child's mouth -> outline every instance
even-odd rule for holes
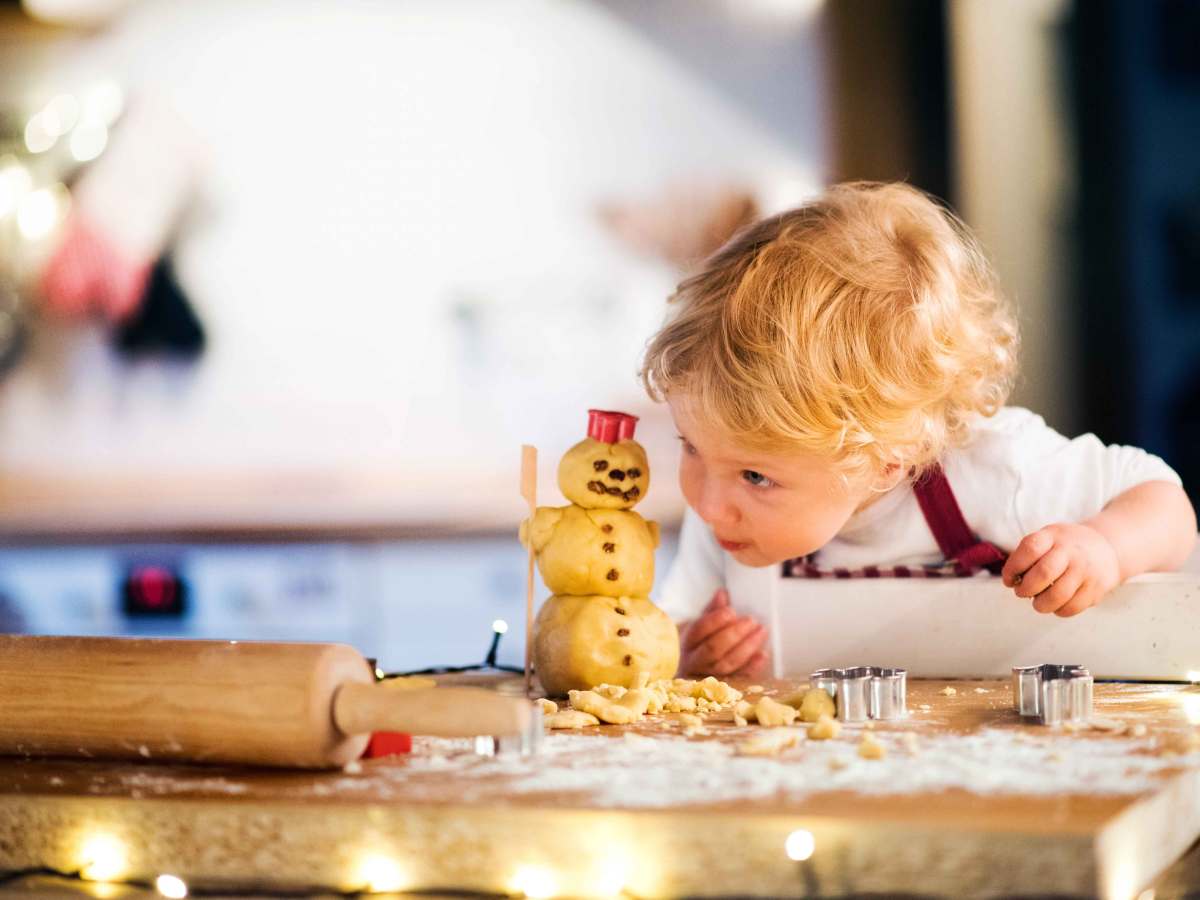
[[[722,539],[718,539],[719,544],[726,552],[736,552],[744,549],[750,545],[748,543],[744,543],[728,541]]]

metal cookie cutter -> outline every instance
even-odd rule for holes
[[[845,722],[861,722],[869,719],[890,720],[906,717],[906,669],[864,666],[842,669],[820,669],[810,675],[810,687],[824,689],[835,701],[838,719]]]
[[[1090,719],[1093,701],[1093,679],[1086,667],[1075,665],[1044,664],[1037,666],[1013,666],[1013,689],[1014,707],[1022,717],[1036,717],[1042,724],[1053,726],[1067,723],[1084,724]]]

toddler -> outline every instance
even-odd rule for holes
[[[755,677],[766,663],[764,626],[733,611],[721,584],[724,555],[750,566],[788,566],[792,574],[810,577],[921,575],[932,567],[962,575],[990,569],[1039,612],[1071,617],[1089,608],[1123,580],[1143,572],[1176,568],[1188,557],[1196,538],[1196,516],[1175,472],[1160,459],[1136,448],[1104,444],[1091,434],[1068,440],[1027,410],[1005,406],[1015,373],[1019,331],[980,247],[961,222],[917,190],[902,184],[837,185],[812,203],[747,226],[680,285],[673,296],[674,314],[648,346],[641,375],[651,396],[668,403],[682,443],[680,482],[687,504],[677,561],[664,584],[661,605],[681,625],[681,674]]]

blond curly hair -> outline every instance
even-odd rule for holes
[[[849,183],[834,186],[813,202],[745,227],[707,261],[701,271],[681,282],[670,300],[677,309],[648,345],[640,376],[655,400],[685,392],[696,410],[744,446],[771,451],[795,449],[829,456],[846,475],[866,475],[894,462],[920,473],[949,447],[965,443],[973,417],[993,415],[1006,401],[1015,376],[1019,337],[1015,318],[977,241],[958,218],[915,188],[904,184]]]

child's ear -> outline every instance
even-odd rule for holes
[[[883,466],[878,475],[873,486],[873,490],[880,492],[888,491],[900,484],[908,474],[907,467],[896,461]]]

